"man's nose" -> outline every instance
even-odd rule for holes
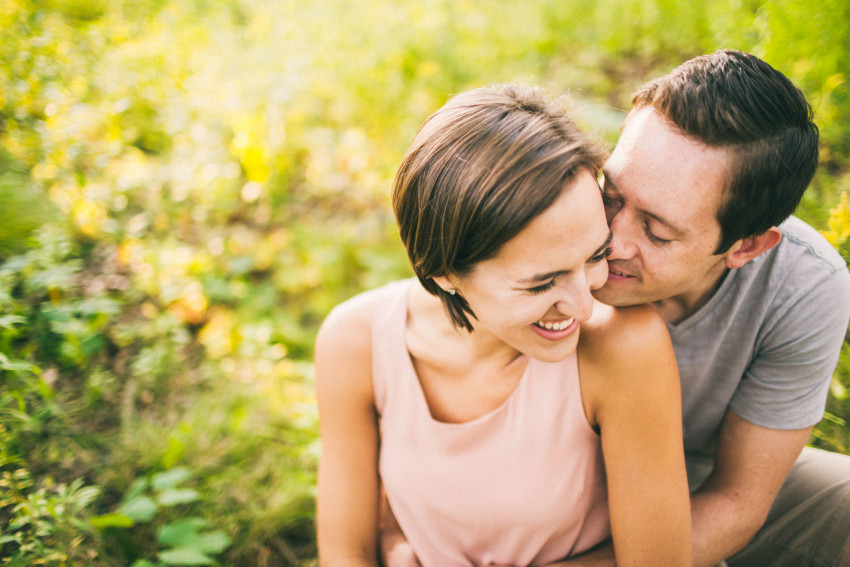
[[[634,222],[630,222],[626,215],[622,211],[618,211],[617,213],[609,217],[609,227],[612,233],[612,239],[609,245],[611,251],[608,260],[628,260],[633,258],[637,254],[636,238],[639,228]]]

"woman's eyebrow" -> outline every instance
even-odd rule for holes
[[[572,270],[558,270],[550,272],[536,275],[515,282],[520,285],[528,285],[542,282],[570,272]],[[604,251],[610,244],[613,237],[613,234],[610,230],[603,244],[592,253],[588,260],[589,260],[604,252]]]

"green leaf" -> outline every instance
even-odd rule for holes
[[[10,360],[4,357],[5,360],[0,360],[0,369],[15,372],[28,372],[36,375],[40,374],[40,370],[38,366],[25,361],[15,360]]]
[[[136,498],[142,495],[150,485],[150,483],[147,477],[140,477],[133,480],[124,497],[125,501],[128,501]]]
[[[0,327],[8,329],[14,328],[12,327],[17,324],[22,324],[26,323],[26,319],[22,316],[9,315],[0,317]]]
[[[219,530],[199,534],[199,529],[206,526],[207,522],[200,518],[190,518],[167,524],[158,531],[158,541],[164,546],[185,549],[192,549],[207,554],[217,554],[222,552],[230,546],[231,540],[223,531]]]
[[[82,479],[78,479],[69,487],[69,491],[73,494],[75,502],[74,503],[76,509],[81,510],[87,507],[100,495],[101,489],[96,486],[88,486],[82,487]]]
[[[157,564],[156,564],[144,559],[139,559],[134,562],[131,566],[132,567],[157,567]]]
[[[153,475],[152,480],[152,485],[155,490],[161,491],[175,487],[190,476],[190,472],[188,468],[184,467],[178,467],[167,471]]]
[[[168,441],[168,445],[160,460],[160,462],[164,468],[170,468],[174,466],[183,459],[186,452],[186,448],[184,442],[174,436],[171,436]]]
[[[221,530],[214,531],[200,534],[190,547],[209,554],[218,554],[223,552],[231,545],[232,541],[230,537]]]
[[[31,518],[25,516],[23,517],[16,518],[8,524],[9,531],[16,531],[27,525],[31,524]],[[21,508],[19,506],[15,508]]]
[[[845,428],[847,424],[845,420],[840,417],[833,414],[829,412],[825,412],[823,418],[825,421],[829,421],[838,425]]]
[[[196,491],[192,489],[168,489],[161,492],[157,497],[157,501],[161,506],[170,507],[196,501],[200,499],[200,494]]]
[[[155,502],[150,498],[146,496],[139,496],[126,502],[119,507],[119,513],[124,515],[136,522],[150,522],[156,515],[158,508]]]
[[[183,547],[186,543],[194,540],[198,536],[199,530],[208,526],[208,522],[205,519],[196,517],[191,517],[168,523],[158,530],[157,538],[162,545],[170,547]]]
[[[208,555],[193,549],[180,548],[159,553],[159,557],[160,561],[167,565],[214,565],[215,563]]]
[[[134,524],[133,519],[123,514],[117,513],[109,513],[91,518],[90,522],[92,526],[98,529],[102,529],[114,527],[117,528],[131,528]]]

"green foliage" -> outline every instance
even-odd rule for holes
[[[846,192],[841,194],[839,203],[834,209],[830,210],[830,214],[827,230],[822,231],[827,240],[835,247],[846,261],[850,264],[850,201],[848,201],[848,195]]]
[[[0,212],[0,258],[7,258],[26,249],[27,239],[34,231],[51,217],[52,212],[49,202],[41,192],[30,183],[27,173],[16,169],[18,164],[0,149],[0,201],[4,205]]]
[[[0,513],[9,517],[0,536],[0,556],[13,565],[65,565],[68,561],[81,560],[88,556],[83,551],[93,542],[90,526],[86,523],[84,513],[98,496],[101,489],[91,486],[85,486],[80,478],[67,485],[61,484],[49,487],[36,488],[31,474],[25,468],[9,468],[7,463],[0,475]]]
[[[201,500],[201,495],[194,489],[178,487],[191,475],[186,467],[178,467],[151,476],[137,478],[131,484],[116,512],[106,514],[91,519],[91,524],[100,529],[129,529],[140,523],[149,523],[174,508]],[[177,565],[215,565],[214,556],[221,554],[231,545],[231,539],[221,530],[206,531],[209,524],[205,519],[195,516],[183,517],[169,514],[169,520],[163,521],[156,531],[156,540],[161,547],[157,553],[158,563],[145,559],[135,559],[133,567]],[[151,546],[135,541],[135,549],[145,549]]]
[[[825,418],[817,427],[814,433],[814,445],[850,455],[850,435],[848,425],[850,421],[850,329],[848,329],[838,365],[832,380],[830,397]],[[821,232],[835,247],[846,261],[850,263],[850,204],[847,192],[841,194],[839,204],[829,212],[828,228]]]
[[[484,84],[517,80],[573,93],[580,121],[599,135],[614,140],[632,89],[646,78],[668,70],[690,56],[723,47],[753,51],[798,82],[812,101],[822,134],[821,169],[800,210],[848,259],[848,205],[838,197],[850,188],[850,93],[844,63],[850,50],[850,8],[845,2],[788,0],[742,2],[653,0],[438,2],[281,2],[274,0],[179,1],[13,0],[0,4],[0,399],[0,474],[10,491],[0,493],[0,562],[52,565],[185,564],[270,565],[315,563],[314,493],[318,447],[311,358],[316,328],[333,305],[360,291],[411,274],[395,229],[388,198],[393,172],[420,122],[453,93]],[[836,372],[827,418],[816,430],[815,443],[848,452],[850,367],[845,352]]]

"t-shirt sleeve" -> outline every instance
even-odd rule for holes
[[[774,324],[760,338],[756,354],[747,369],[730,404],[731,409],[747,421],[763,427],[785,430],[804,428],[816,424],[823,416],[828,391],[850,318],[850,274],[845,267],[832,272],[830,276],[796,296],[788,304],[788,308],[778,315]]]

